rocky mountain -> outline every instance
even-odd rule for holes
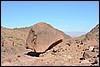
[[[74,38],[80,41],[85,41],[83,42],[88,41],[95,41],[99,42],[99,24],[98,24],[92,29],[90,30],[92,31],[85,33],[87,34],[82,35],[82,36]]]
[[[89,32],[85,35],[85,40],[94,40],[99,41],[99,24],[97,24],[96,27],[95,27]]]
[[[1,66],[99,66],[99,24],[89,32],[88,33],[83,35],[79,37],[72,38],[68,35],[67,35],[61,31],[57,29],[56,29],[50,25],[46,23],[42,22],[41,22],[32,26],[23,28],[16,28],[12,29],[3,27],[1,25]]]

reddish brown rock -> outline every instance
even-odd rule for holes
[[[30,30],[30,31],[26,41],[27,48],[29,48],[35,50],[37,52],[44,52],[50,47],[51,48],[56,45],[62,42],[63,39],[67,37],[66,36],[68,37],[66,38],[70,38],[70,36],[64,34],[64,33],[54,28],[50,25],[43,22],[42,22],[35,24]]]
[[[98,54],[94,52],[92,52],[88,50],[84,52],[83,57],[88,58],[93,58],[97,57]]]

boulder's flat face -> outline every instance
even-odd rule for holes
[[[49,48],[53,43],[55,43],[60,40],[64,39],[65,35],[62,34],[61,31],[57,30],[50,25],[43,22],[42,22],[35,24],[31,29],[30,31],[27,39],[26,42],[27,47],[36,51],[37,52],[45,52],[45,50]],[[70,39],[70,36],[69,37]]]

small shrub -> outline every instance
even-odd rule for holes
[[[13,36],[8,36],[8,38],[13,38]]]
[[[18,38],[16,38],[16,40],[21,40]]]
[[[1,51],[4,52],[5,50],[5,48],[3,47],[1,47]]]
[[[53,52],[50,54],[55,55],[57,54]]]

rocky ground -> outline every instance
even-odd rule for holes
[[[56,39],[54,39],[54,37],[52,42],[49,41],[49,43],[52,43],[53,41],[58,45],[51,47],[53,48],[42,48],[45,49],[46,51],[41,53],[35,52],[34,51],[34,50],[26,48],[26,42],[28,38],[29,40],[29,32],[31,28],[31,27],[22,28],[18,28],[12,29],[1,27],[1,65],[4,66],[99,66],[99,25],[96,26],[96,27],[91,30],[91,31],[84,35],[80,37],[72,38],[67,35],[66,36],[70,38],[66,39],[68,38],[64,38],[62,42],[58,43],[57,43]],[[57,35],[64,35],[65,37],[65,34],[63,33]],[[44,36],[43,40],[41,41],[46,41]],[[42,33],[41,35],[37,35],[39,36],[43,36]],[[34,31],[37,31],[37,27]],[[36,43],[39,43],[37,40]],[[42,47],[44,46],[42,44],[42,46],[40,45]],[[53,33],[52,29],[51,32]],[[47,33],[46,31],[45,35]],[[45,42],[43,42],[41,43],[45,43]],[[54,36],[53,34],[52,37]],[[37,50],[36,48],[35,50]],[[46,37],[47,39],[47,36]],[[46,43],[47,44],[47,41]]]

